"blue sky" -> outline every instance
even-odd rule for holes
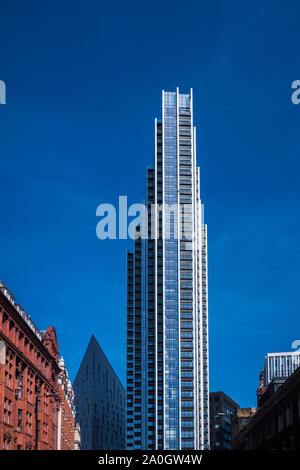
[[[222,390],[243,406],[255,406],[259,372],[267,352],[290,350],[292,341],[299,338],[299,247],[300,227],[299,204],[299,139],[300,107],[291,103],[291,82],[300,78],[299,3],[275,1],[156,1],[138,2],[58,1],[46,2],[2,0],[0,10],[1,20],[0,43],[1,56],[0,77],[7,85],[7,105],[0,105],[0,178],[1,241],[0,276],[41,329],[51,325],[56,327],[61,352],[74,379],[90,337],[93,332],[124,384],[125,379],[126,271],[126,249],[131,247],[131,241],[101,241],[96,238],[96,207],[103,202],[116,203],[119,195],[128,195],[129,204],[145,198],[146,168],[154,162],[154,118],[160,114],[161,90],[194,90],[195,123],[197,127],[197,158],[201,168],[201,190],[208,226],[210,344],[210,385],[212,391]]]

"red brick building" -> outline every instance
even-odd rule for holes
[[[58,363],[59,352],[55,329],[51,326],[45,332],[39,331],[30,317],[21,306],[15,303],[15,298],[0,280],[0,449],[19,450],[33,449],[44,450],[52,450],[57,449],[58,421],[58,411],[59,407],[58,394],[58,377],[61,372]],[[38,434],[36,430],[36,419],[38,423]]]
[[[75,415],[74,394],[71,382],[69,378],[63,357],[59,361],[59,366],[61,370],[58,380],[58,385],[60,400],[60,405],[58,415],[58,450],[74,450],[80,448],[80,431],[75,425]]]

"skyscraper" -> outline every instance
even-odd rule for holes
[[[162,116],[160,121],[155,120],[155,166],[147,171],[147,231],[137,230],[133,253],[128,252],[127,261],[127,449],[209,449],[209,391],[207,277],[207,228],[203,221],[203,208],[200,198],[200,170],[196,165],[196,133],[193,123],[193,94],[180,94],[178,88],[176,92],[162,92]]]
[[[76,421],[80,426],[82,450],[120,450],[125,448],[125,390],[108,360],[93,334],[88,346],[76,376],[73,387],[75,395]]]

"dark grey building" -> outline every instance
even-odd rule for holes
[[[87,450],[119,450],[125,448],[125,391],[121,383],[97,341],[93,334],[92,335],[74,382],[75,403],[76,413],[76,423],[80,424],[82,449]]]
[[[219,391],[210,393],[210,450],[231,450],[232,430],[232,423],[239,407],[239,405],[223,392]]]

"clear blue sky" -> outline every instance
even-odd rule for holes
[[[299,139],[300,107],[291,103],[291,82],[300,78],[299,2],[265,1],[133,1],[101,2],[97,0],[48,2],[1,0],[0,77],[7,84],[7,105],[0,105],[0,177],[1,243],[0,276],[42,330],[51,325],[56,327],[61,352],[73,379],[93,332],[123,382],[125,378],[126,272],[126,251],[132,241],[101,241],[96,238],[96,207],[103,202],[116,203],[119,195],[128,195],[129,203],[140,202],[145,196],[146,167],[153,164],[154,117],[160,115],[161,89],[187,91],[193,86],[198,145],[197,156],[201,169],[201,189],[208,227],[210,341],[210,367],[211,391],[222,390],[244,406],[255,406],[259,372],[267,352],[289,350],[293,340],[300,339],[299,319],[300,229],[299,200]]]

